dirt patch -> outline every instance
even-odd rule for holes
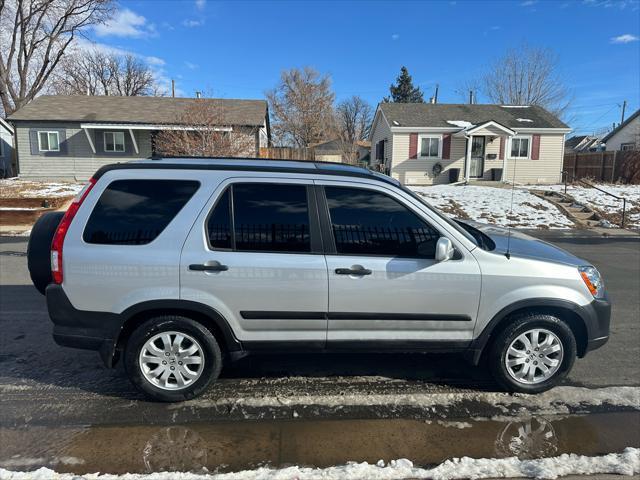
[[[443,205],[440,210],[456,218],[463,219],[470,219],[469,215],[465,212],[457,202],[452,199],[448,199],[448,204]]]
[[[539,204],[533,204],[529,202],[522,202],[523,207],[524,206],[527,206],[536,210],[541,211],[547,211],[550,209],[549,208],[543,205]]]
[[[45,198],[37,197],[32,197],[28,198],[22,197],[0,197],[0,208],[24,208],[22,209],[48,208],[57,209],[63,207],[66,203],[71,201],[75,197],[71,195],[71,196]]]

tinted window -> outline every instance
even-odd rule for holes
[[[420,218],[397,201],[386,195],[378,192],[360,189],[339,187],[325,187],[337,252],[343,254],[376,255],[410,257],[435,258],[435,246],[439,236],[438,232],[425,223]]]
[[[231,226],[230,203],[230,189],[227,189],[219,199],[212,213],[209,218],[207,226],[210,246],[214,248],[228,249],[232,248]]]
[[[88,220],[83,236],[85,242],[97,244],[139,245],[150,243],[158,236],[192,196],[199,187],[198,181],[150,180],[119,180],[111,183],[102,194]]]
[[[265,251],[310,252],[310,234],[306,187],[302,185],[248,184],[237,184],[232,187],[233,199],[235,250]]]

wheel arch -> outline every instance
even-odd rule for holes
[[[114,366],[118,361],[129,337],[134,330],[151,318],[166,315],[176,315],[186,317],[198,322],[207,328],[214,336],[219,343],[223,353],[242,350],[242,347],[225,318],[220,313],[208,306],[195,302],[184,300],[163,300],[145,302],[131,307],[123,312],[124,321],[113,344],[113,349],[110,356],[109,366]]]
[[[583,357],[587,351],[589,335],[587,316],[584,308],[570,301],[559,299],[541,299],[530,299],[516,302],[500,310],[491,320],[470,346],[468,354],[473,364],[478,365],[487,347],[493,338],[506,327],[513,318],[526,314],[536,313],[553,315],[567,323],[575,337],[578,357]]]

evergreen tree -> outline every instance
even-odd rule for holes
[[[414,87],[412,81],[412,77],[410,76],[406,67],[402,65],[400,74],[396,80],[396,84],[390,85],[391,98],[387,97],[383,98],[383,102],[406,103],[424,103],[423,94],[419,87]]]

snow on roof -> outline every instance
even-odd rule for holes
[[[462,128],[470,128],[475,126],[470,122],[462,120],[447,120],[447,123]]]
[[[531,122],[532,124],[533,120],[526,118],[517,118],[516,120],[519,122]]]
[[[529,105],[501,105],[502,108],[529,108]]]
[[[393,120],[393,122],[392,122],[394,126],[400,126],[400,124],[397,120]]]

